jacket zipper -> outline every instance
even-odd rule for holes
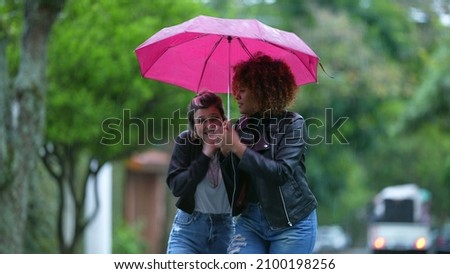
[[[288,214],[285,203],[283,195],[281,190],[281,186],[278,187],[280,195],[282,202],[285,215],[289,226],[292,226],[292,224],[288,215]]]
[[[231,205],[231,211],[233,214],[233,210],[235,201],[236,186],[237,185],[236,178],[236,172],[233,159],[234,158],[233,155],[230,155],[231,159],[231,163],[233,172],[233,189]]]
[[[281,186],[278,186],[279,193],[282,201],[284,213],[287,220],[288,225],[291,226],[292,226],[292,222],[290,220],[287,210],[283,194],[282,193]],[[272,160],[274,160],[274,145],[275,145],[273,141],[272,140],[273,138],[271,134],[271,141],[270,139],[271,147],[271,152]]]

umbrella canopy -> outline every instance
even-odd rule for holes
[[[135,49],[135,53],[139,63],[142,76],[148,78],[179,86],[191,91],[198,92],[205,89],[218,93],[230,93],[230,82],[233,73],[232,68],[236,63],[249,59],[257,52],[262,52],[276,59],[282,59],[289,65],[295,77],[297,85],[302,85],[317,82],[317,66],[320,59],[305,42],[293,33],[280,30],[266,25],[255,19],[228,19],[205,16],[199,16],[180,24],[165,28],[153,35]]]

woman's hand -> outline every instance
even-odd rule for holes
[[[224,121],[223,134],[223,139],[221,143],[221,150],[224,155],[229,154],[227,153],[232,152],[235,154],[241,159],[247,146],[242,143],[241,144],[240,138],[238,134],[231,121],[226,121],[225,123]]]
[[[223,141],[223,126],[221,125],[211,125],[210,127],[209,125],[208,133],[204,135],[203,140],[203,147],[202,152],[207,156],[211,158],[212,158],[214,154],[217,150],[221,148],[221,144]]]

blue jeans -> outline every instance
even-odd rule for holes
[[[190,214],[178,209],[174,219],[168,242],[167,253],[170,254],[223,254],[227,252],[227,248],[230,242],[234,229],[234,225],[230,214],[208,214],[197,212]]]
[[[259,204],[249,204],[245,210],[236,219],[235,233],[229,246],[228,253],[233,254],[307,254],[312,253],[317,235],[317,217],[315,209],[309,216],[287,228],[272,230],[267,222]]]

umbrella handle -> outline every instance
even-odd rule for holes
[[[231,77],[231,60],[230,62],[231,56],[231,43],[232,37],[230,36],[227,37],[228,43],[228,78],[227,97],[227,119],[231,119],[230,114],[230,95]]]

